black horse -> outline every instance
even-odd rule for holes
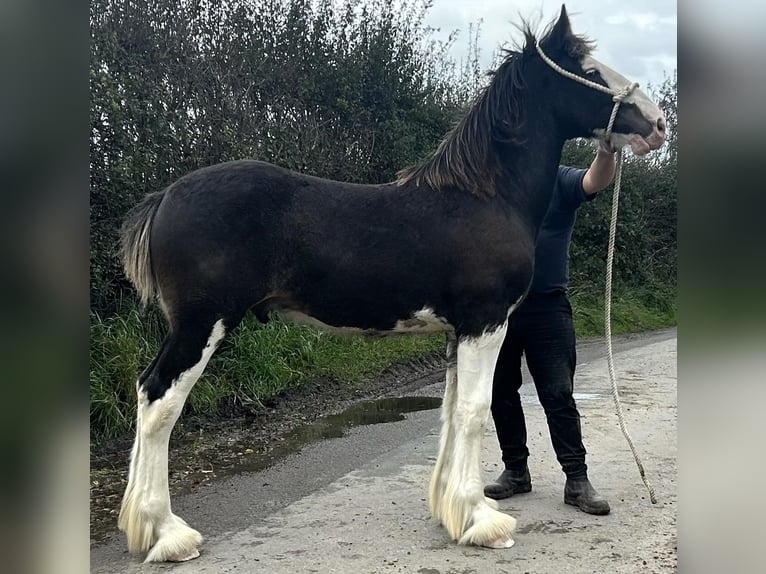
[[[147,561],[186,560],[197,556],[202,536],[171,512],[167,478],[169,436],[188,394],[226,333],[235,329],[249,309],[264,322],[275,312],[287,318],[350,333],[447,333],[448,364],[439,453],[430,488],[430,510],[458,543],[509,548],[516,520],[493,507],[483,496],[479,462],[480,442],[489,412],[494,367],[511,312],[524,298],[532,277],[536,236],[550,199],[564,142],[575,137],[598,137],[607,125],[613,105],[611,96],[563,76],[540,57],[533,32],[525,25],[525,44],[507,53],[488,87],[426,162],[402,171],[396,181],[381,185],[347,184],[296,173],[263,162],[245,160],[219,164],[190,173],[160,192],[150,194],[130,212],[123,227],[122,242],[125,270],[145,302],[156,297],[170,328],[157,356],[138,379],[137,432],[119,522],[132,551],[148,552]],[[591,57],[592,43],[572,33],[565,8],[538,43],[543,52],[564,69],[617,91],[629,82]],[[659,109],[637,89],[620,105],[610,142],[616,146],[631,144],[637,154],[658,148],[664,141],[664,119]]]

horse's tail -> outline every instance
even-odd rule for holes
[[[150,248],[150,236],[152,224],[165,193],[164,190],[146,195],[144,199],[130,210],[127,214],[120,233],[121,251],[124,270],[126,275],[138,292],[141,302],[145,306],[157,291],[156,282],[151,263]]]

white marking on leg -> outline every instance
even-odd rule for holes
[[[453,335],[448,338],[447,353],[446,386],[441,411],[441,419],[442,425],[437,459],[430,483],[429,490],[429,505],[432,516],[441,521],[441,511],[443,498],[447,483],[447,477],[450,471],[452,459],[451,455],[454,442],[454,426],[452,422],[455,408],[457,388],[457,342]]]
[[[619,91],[632,84],[625,76],[594,58],[590,56],[585,56],[581,62],[581,66],[586,73],[591,70],[596,70],[604,80],[609,88],[615,91]],[[625,98],[624,103],[635,104],[645,119],[654,125],[662,115],[661,111],[655,103],[640,89],[635,89],[632,93]]]
[[[215,323],[198,363],[182,373],[172,383],[162,398],[149,403],[146,391],[138,389],[137,432],[132,454],[129,478],[118,523],[120,529],[126,532],[129,550],[142,552],[150,550],[145,561],[180,561],[196,558],[199,554],[197,548],[203,539],[200,534],[171,512],[168,482],[168,447],[170,434],[180,414],[188,394],[196,383],[225,334],[224,323],[220,320]]]
[[[498,328],[479,337],[460,341],[458,345],[457,380],[457,394],[452,421],[454,436],[454,446],[442,503],[441,520],[451,537],[461,544],[473,544],[494,547],[509,547],[512,542],[511,536],[516,524],[515,519],[494,509],[486,502],[480,477],[480,445],[490,410],[494,369],[507,328],[507,322]]]

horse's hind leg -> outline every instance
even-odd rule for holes
[[[202,536],[171,512],[168,482],[168,447],[170,434],[188,395],[227,331],[232,329],[236,322],[210,317],[203,319],[198,316],[175,321],[156,359],[142,375],[137,384],[137,421],[136,436],[131,458],[128,484],[123,499],[118,525],[126,533],[129,551],[148,552],[146,561],[180,561],[197,558]]]

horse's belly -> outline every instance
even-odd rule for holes
[[[294,323],[312,326],[331,333],[354,335],[380,335],[378,336],[401,334],[424,334],[444,332],[452,330],[452,326],[443,318],[436,315],[432,309],[426,307],[413,313],[409,317],[398,320],[392,324],[386,325],[340,325],[330,324],[306,313],[292,309],[280,309],[276,312],[285,320]]]

